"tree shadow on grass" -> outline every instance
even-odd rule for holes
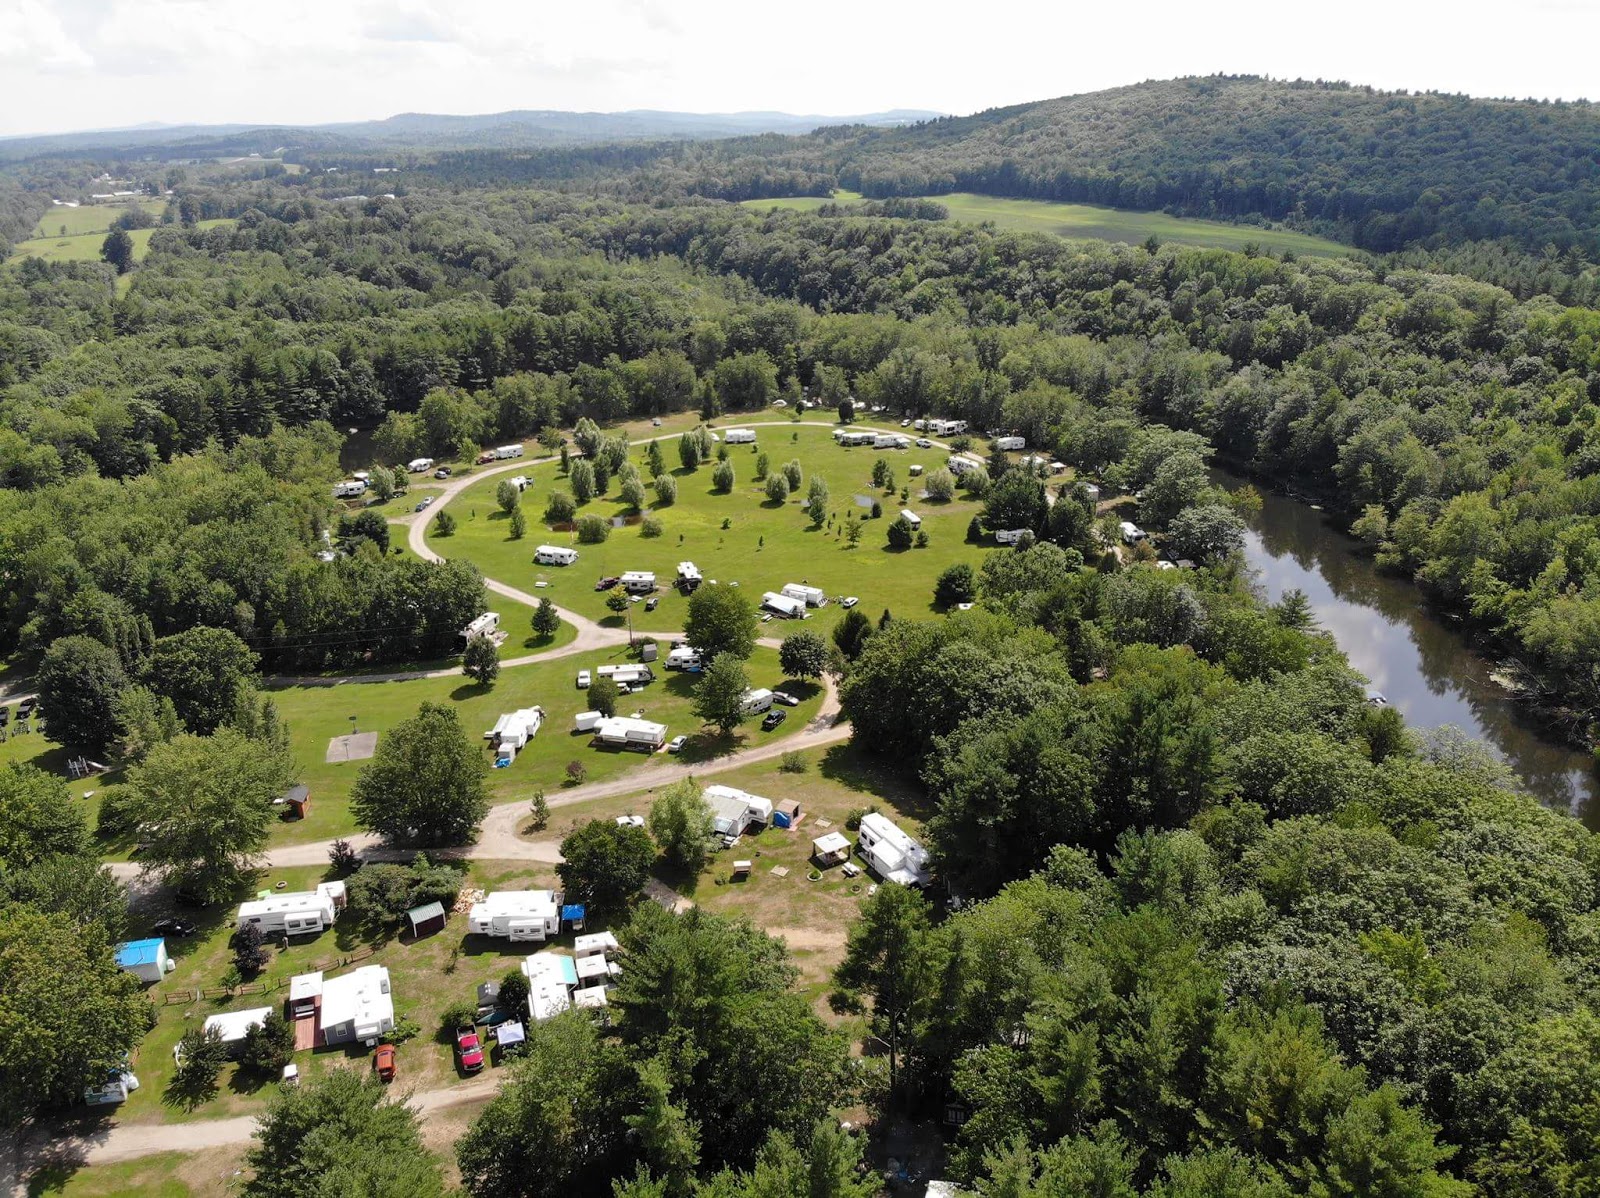
[[[881,757],[865,750],[850,741],[829,748],[823,755],[819,767],[822,776],[856,791],[883,797],[901,811],[920,819],[925,819],[934,813],[934,804],[912,771],[900,767],[898,760]]]
[[[216,1078],[188,1078],[180,1071],[175,1071],[163,1093],[162,1101],[164,1105],[191,1113],[216,1097],[219,1091]]]

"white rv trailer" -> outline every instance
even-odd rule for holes
[[[744,692],[741,702],[741,708],[745,715],[755,714],[769,710],[773,703],[773,693],[770,689],[762,688],[753,688]]]
[[[756,442],[756,432],[752,429],[737,428],[727,430],[725,435],[726,443],[731,444],[747,444]]]
[[[620,577],[620,585],[624,591],[635,594],[642,594],[654,591],[657,585],[656,576],[653,572],[643,571],[626,571]]]
[[[524,457],[524,446],[519,443],[497,447],[494,451],[495,457],[502,460]]]
[[[859,828],[857,850],[877,875],[886,882],[894,882],[913,887],[924,886],[928,881],[928,855],[924,847],[881,813],[873,812],[862,817]]]
[[[406,468],[409,473],[424,473],[432,469],[434,465],[434,459],[425,457],[410,460]]]
[[[601,720],[594,727],[595,736],[601,743],[653,752],[665,743],[667,729],[665,725],[637,718],[627,717],[615,717]]]
[[[1023,436],[1011,435],[995,437],[995,448],[1004,451],[1018,451],[1026,448],[1026,440]]]
[[[827,603],[827,598],[825,593],[822,589],[808,585],[788,583],[783,586],[780,593],[787,597],[800,600],[810,607],[824,607]]]
[[[763,594],[761,606],[775,614],[787,618],[804,618],[806,613],[806,605],[804,601],[773,592],[767,592]]]
[[[320,883],[314,891],[280,893],[240,904],[236,916],[236,927],[257,926],[265,934],[297,935],[318,933],[334,923],[345,905],[346,893],[345,883],[341,881]]]
[[[541,545],[535,550],[534,561],[539,564],[559,566],[570,566],[579,559],[579,551],[568,547]]]
[[[560,932],[560,909],[555,892],[548,890],[492,891],[482,901],[471,905],[468,914],[468,932],[515,941],[541,941]]]
[[[334,487],[334,498],[354,498],[363,495],[367,489],[367,484],[364,480],[355,479],[338,482]]]

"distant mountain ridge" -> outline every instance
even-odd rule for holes
[[[900,109],[853,115],[792,114],[773,111],[697,113],[642,109],[606,113],[527,109],[485,114],[439,114],[408,112],[377,120],[299,125],[234,123],[156,125],[0,138],[0,158],[14,160],[36,156],[81,154],[214,153],[219,155],[273,152],[279,148],[323,153],[356,152],[387,147],[425,149],[513,149],[646,139],[715,139],[773,133],[802,135],[820,127],[844,125],[895,127],[935,119],[941,114],[928,110]]]

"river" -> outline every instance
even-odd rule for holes
[[[1319,626],[1333,636],[1352,663],[1418,729],[1453,725],[1489,744],[1543,804],[1577,815],[1590,827],[1600,828],[1600,788],[1589,755],[1542,734],[1524,715],[1516,702],[1490,680],[1491,663],[1473,650],[1459,632],[1428,609],[1414,584],[1379,574],[1355,541],[1334,528],[1323,514],[1307,504],[1263,491],[1263,510],[1249,521],[1244,553],[1268,599],[1275,601],[1285,591],[1298,588],[1307,595]],[[1217,470],[1217,483],[1232,490],[1246,480]]]

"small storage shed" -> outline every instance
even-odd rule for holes
[[[802,813],[801,806],[797,800],[788,799],[778,802],[775,806],[772,819],[773,826],[780,828],[793,828],[799,823]]]
[[[442,903],[437,901],[408,910],[407,915],[412,938],[419,938],[444,929],[447,919],[447,913]]]
[[[176,966],[169,959],[163,938],[151,938],[119,944],[116,950],[115,960],[118,967],[148,983],[158,982]]]
[[[294,976],[290,982],[289,1005],[290,1018],[296,1020],[315,1016],[323,990],[324,976],[321,971]]]
[[[298,819],[304,819],[308,815],[310,807],[310,798],[308,786],[301,784],[292,787],[281,796],[280,802],[288,807],[293,816]]]
[[[819,866],[825,868],[848,861],[851,852],[851,844],[845,836],[838,832],[830,832],[813,840],[813,857]]]

